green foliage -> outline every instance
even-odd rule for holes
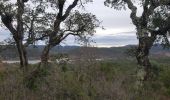
[[[106,5],[104,6],[109,6],[113,7],[113,8],[118,10],[125,9],[126,9],[125,6],[125,2],[122,0],[105,0],[104,4]]]
[[[86,95],[85,91],[84,91],[80,81],[78,80],[77,79],[76,74],[75,74],[72,72],[66,72],[65,74],[64,72],[61,82],[62,82],[61,86],[62,84],[61,88],[62,86],[62,91],[64,92],[63,99],[69,98],[73,100],[76,99],[74,100],[78,100],[78,98],[85,97],[83,98],[87,98]]]
[[[163,84],[166,88],[167,93],[170,97],[170,83],[169,85],[170,81],[170,71],[169,67],[165,67],[167,68],[164,68],[162,72],[161,71],[160,79],[163,83]]]
[[[4,75],[3,82],[0,82],[0,87],[3,87],[0,90],[0,99],[5,100],[4,98],[12,98],[15,100],[24,100],[24,95],[26,95],[28,99],[33,100],[68,100],[66,99],[73,100],[118,100],[116,99],[123,100],[131,100],[132,98],[135,100],[168,100],[169,90],[170,84],[169,86],[170,79],[169,75],[170,71],[168,57],[167,60],[162,63],[161,59],[153,59],[151,62],[153,64],[152,69],[153,78],[145,82],[143,86],[137,89],[136,88],[136,72],[137,66],[134,60],[121,59],[113,61],[90,62],[83,61],[78,63],[68,64],[65,66],[67,70],[63,70],[63,68],[55,63],[49,64],[49,66],[44,69],[37,70],[36,74],[31,73],[27,76],[31,75],[33,77],[27,77],[27,79],[21,75],[23,74],[21,70],[18,70],[18,67],[11,67],[14,65],[10,65],[10,68]],[[32,65],[28,68],[30,68],[30,72],[34,72],[38,65]],[[26,84],[23,84],[23,78],[25,79],[24,82]],[[28,87],[24,87],[27,83]],[[160,60],[160,64],[159,61]]]
[[[49,75],[49,69],[47,67],[39,68],[39,65],[36,65],[33,67],[37,68],[35,70],[31,72],[25,77],[24,82],[25,86],[30,89],[33,90],[37,90],[39,86],[39,84],[40,86],[43,81],[45,82],[47,80],[43,79],[48,75]]]
[[[59,60],[64,58],[68,58],[68,54],[64,53],[57,53],[59,54],[54,54],[50,56],[51,60],[54,61],[57,59]]]
[[[2,82],[5,78],[5,73],[4,72],[0,72],[0,82]]]
[[[136,57],[137,51],[137,47],[131,47],[127,49],[124,53],[127,55],[131,57]]]
[[[112,63],[106,62],[102,62],[104,63],[101,63],[100,67],[100,71],[104,73],[104,77],[105,75],[107,80],[112,80],[115,74],[115,67],[113,66],[116,66]]]
[[[150,69],[150,79],[153,80],[158,80],[159,79],[159,75],[161,71],[162,70],[160,66],[162,66],[160,64],[153,60],[151,60],[151,63],[152,65]]]

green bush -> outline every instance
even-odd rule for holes
[[[153,79],[143,83],[145,84],[140,88],[136,89],[136,80],[137,82],[136,74],[137,66],[135,62],[131,60],[125,59],[119,59],[114,61],[104,61],[88,63],[84,61],[76,63],[68,64],[61,66],[55,63],[49,64],[49,67],[44,67],[36,71],[35,71],[38,65],[33,65],[29,66],[30,72],[27,78],[23,77],[23,72],[17,67],[12,67],[15,65],[10,65],[9,69],[8,69],[7,73],[0,73],[0,76],[3,82],[0,81],[0,100],[11,100],[11,98],[14,100],[25,100],[26,96],[30,100],[169,100],[170,88],[170,68],[168,64],[161,64],[154,60],[152,62],[152,68],[151,68]],[[23,78],[26,80],[24,80],[25,84],[23,85]],[[30,73],[34,70],[34,73]],[[26,91],[24,95],[23,91]],[[26,89],[25,85],[28,87]]]
[[[24,83],[26,87],[32,90],[36,90],[39,89],[37,88],[41,86],[38,86],[42,84],[40,83],[44,83],[42,82],[46,80],[44,79],[48,74],[49,76],[49,67],[48,66],[40,68],[39,69],[39,65],[34,65],[35,68],[36,69],[28,73],[29,74],[25,76],[24,79]]]
[[[0,82],[4,80],[5,76],[5,73],[4,72],[0,72]]]
[[[107,80],[109,80],[113,79],[113,78],[115,74],[115,67],[113,66],[117,66],[112,63],[108,62],[104,62],[100,64],[100,71],[103,72]]]
[[[168,94],[169,96],[170,94],[170,68],[168,66],[167,68],[163,68],[165,69],[161,72],[160,79],[163,83],[164,87],[165,85],[166,91]]]

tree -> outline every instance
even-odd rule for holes
[[[167,34],[169,34],[170,25],[164,23],[166,20],[168,24],[169,20],[169,16],[164,16],[157,18],[156,14],[160,14],[160,12],[164,11],[164,13],[169,13],[164,9],[167,8],[168,10],[169,0],[163,0],[159,1],[155,0],[140,0],[136,3],[139,3],[143,9],[142,15],[141,16],[137,16],[137,8],[135,5],[135,1],[131,0],[106,0],[105,3],[106,6],[110,6],[114,8],[115,9],[119,9],[126,8],[126,4],[129,10],[130,8],[131,12],[130,17],[133,23],[136,27],[137,33],[137,37],[139,41],[139,43],[136,54],[136,58],[137,60],[139,65],[143,66],[146,74],[145,75],[143,80],[147,80],[149,76],[151,67],[151,64],[149,60],[149,51],[150,49],[153,45],[158,36],[163,36],[167,41]],[[161,19],[161,22],[163,22],[164,25],[162,26],[161,24],[157,25],[154,23],[159,19]],[[158,11],[161,10],[163,11]]]
[[[20,63],[21,67],[25,69],[28,64],[28,62],[26,54],[26,49],[23,44],[24,33],[23,20],[22,15],[23,17],[24,11],[24,3],[28,1],[29,0],[17,0],[17,2],[15,3],[13,3],[9,0],[1,0],[0,3],[0,11],[1,21],[6,28],[10,31],[16,44],[16,48],[17,47],[20,59]],[[15,22],[15,23],[12,22],[16,21]]]
[[[69,36],[71,35],[76,36],[81,40],[87,41],[88,37],[92,36],[95,31],[96,28],[100,26],[100,22],[96,17],[96,16],[90,13],[82,13],[77,10],[72,10],[77,6],[83,6],[83,4],[91,1],[93,0],[72,0],[71,4],[69,6],[65,3],[71,0],[31,0],[32,3],[35,7],[35,9],[30,9],[29,5],[26,6],[28,6],[26,10],[25,23],[27,34],[26,44],[30,44],[35,42],[39,40],[46,41],[46,44],[41,55],[41,62],[37,69],[32,72],[30,73],[32,74],[27,75],[26,79],[30,80],[35,79],[38,77],[41,77],[41,71],[47,66],[49,58],[49,53],[52,48],[57,45],[58,45]]]
[[[17,0],[17,2],[13,2],[12,0],[4,0],[0,1],[0,10],[1,22],[2,26],[4,26],[9,30],[12,35],[14,42],[18,50],[19,55],[20,59],[20,64],[21,68],[27,69],[28,63],[26,47],[27,47],[31,44],[34,44],[36,41],[44,39],[47,36],[45,35],[39,35],[39,33],[43,31],[48,25],[47,22],[48,24],[51,20],[49,19],[52,17],[51,13],[46,13],[44,7],[46,6],[42,6],[43,2],[43,1],[38,3],[40,4],[34,5],[34,2],[36,1],[32,0],[28,3],[27,4],[28,0]],[[46,19],[41,19],[43,18],[39,16],[41,15],[45,15],[43,17]],[[6,45],[10,45],[10,42],[9,44]],[[32,5],[33,7],[30,6]],[[13,44],[13,41],[12,42]]]
[[[53,7],[57,7],[58,11],[58,12],[54,14],[53,21],[50,26],[51,26],[50,29],[46,30],[47,34],[47,38],[46,38],[47,43],[42,53],[41,58],[41,64],[45,65],[48,61],[49,53],[50,49],[57,45],[58,45],[70,35],[77,36],[81,39],[87,39],[86,37],[93,35],[94,31],[95,33],[95,28],[99,27],[100,22],[99,21],[96,17],[96,16],[89,13],[81,13],[78,11],[76,11],[72,12],[75,7],[79,5],[78,2],[81,4],[83,4],[81,0],[74,0],[67,8],[63,8],[66,7],[66,0],[60,0],[56,1],[51,0],[51,1],[54,5],[52,7],[53,9],[57,9]],[[85,2],[89,2],[91,0],[85,0]],[[64,10],[65,9],[67,10]]]

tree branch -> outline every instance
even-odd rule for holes
[[[80,35],[77,33],[68,33],[59,40],[62,41],[70,35],[76,36]]]
[[[15,28],[13,27],[12,22],[12,16],[6,13],[7,14],[1,14],[1,19],[3,23],[9,30],[12,34],[16,34],[17,32]]]
[[[125,3],[127,3],[128,7],[131,11],[131,15],[130,16],[132,20],[133,24],[137,26],[139,21],[139,18],[136,16],[137,12],[137,7],[133,4],[131,0],[124,0]]]
[[[62,18],[62,20],[65,20],[69,15],[71,11],[77,4],[79,0],[74,0],[74,2],[67,8],[65,13]]]
[[[47,35],[43,35],[40,37],[32,39],[34,40],[29,40],[29,38],[25,41],[27,41],[24,45],[25,47],[29,46],[29,45],[34,43],[35,41],[42,40],[46,37],[50,36],[46,34]]]
[[[17,34],[18,34],[17,38],[19,39],[23,39],[24,34],[22,33],[24,33],[23,22],[23,18],[22,18],[24,11],[24,2],[21,0],[17,0],[17,7],[18,5],[17,12],[17,18],[16,16],[17,20]]]
[[[54,23],[54,32],[51,33],[50,37],[50,41],[52,41],[56,39],[54,38],[58,38],[57,34],[60,29],[60,26],[61,22],[65,20],[69,15],[71,11],[77,4],[79,0],[74,0],[72,4],[70,5],[69,6],[66,10],[65,14],[63,16],[63,8],[65,1],[65,0],[64,1],[62,0],[61,1],[59,0],[59,6],[58,4],[59,8],[59,12]],[[61,35],[62,37],[62,34]]]

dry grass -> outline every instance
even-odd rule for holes
[[[22,70],[21,71],[16,63],[11,65],[7,64],[1,64],[2,68],[0,72],[0,100],[169,100],[169,94],[166,94],[166,87],[164,87],[162,82],[157,78],[146,83],[143,87],[136,89],[136,64],[132,61],[117,61],[97,62],[92,59],[87,59],[83,58],[82,60],[81,58],[74,64],[64,64],[66,65],[51,64],[46,68],[41,70],[38,77],[33,80],[35,81],[28,80],[23,77],[24,76]],[[30,65],[30,71],[36,67],[38,65]],[[29,88],[26,86],[29,85]]]

